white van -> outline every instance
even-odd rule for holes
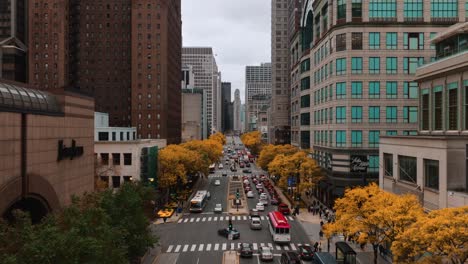
[[[218,169],[223,169],[223,164],[221,162],[218,166]]]
[[[260,217],[256,216],[252,216],[251,218],[250,227],[252,230],[258,230],[262,229],[262,226]]]

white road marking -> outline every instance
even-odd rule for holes
[[[237,220],[241,220],[241,216],[237,216]]]
[[[254,250],[258,250],[257,243],[253,243],[253,248]]]
[[[200,244],[199,249],[198,247],[198,251],[203,251],[204,247],[204,244]]]
[[[265,243],[260,243],[260,246],[263,247],[265,246]]]
[[[166,252],[169,253],[172,251],[173,247],[173,245],[170,245],[167,250]]]
[[[206,251],[210,251],[211,249],[211,244],[207,244]]]
[[[196,247],[196,244],[192,245],[192,246],[190,250],[191,252],[195,251]]]
[[[305,244],[305,246],[310,246],[310,244]]]
[[[222,246],[222,250],[225,251],[227,247],[226,243],[223,243]]]
[[[209,216],[208,221],[211,221],[212,217],[210,217]]]
[[[286,244],[283,248],[285,249],[283,250],[289,250],[289,248]]]
[[[181,245],[177,245],[174,251],[176,253],[177,251],[178,253],[181,247]]]
[[[261,220],[265,220],[264,216],[260,216]]]
[[[200,220],[200,218],[196,218],[196,222],[199,222]]]
[[[234,243],[231,243],[230,249],[233,250],[235,249],[235,247]]]
[[[191,217],[190,222],[193,222],[195,219],[196,218],[192,218]]]
[[[189,246],[187,243],[186,246],[185,244],[183,249],[182,252],[186,252]]]
[[[290,244],[292,250],[297,250],[297,249],[294,244]]]
[[[247,216],[243,216],[243,220],[247,220]]]
[[[183,220],[184,219],[180,219],[179,218],[178,223],[181,223]]]
[[[281,247],[277,245],[276,248],[277,250],[281,250]]]
[[[218,217],[214,217],[213,221],[217,221]]]
[[[221,216],[220,219],[220,221],[223,221],[223,216]]]
[[[206,217],[203,217],[202,220],[202,222],[205,222],[206,221]]]
[[[189,221],[189,218],[186,218],[186,220],[185,218],[183,222],[185,223]]]
[[[294,221],[294,218],[292,216],[288,216],[288,217],[290,221]]]
[[[214,247],[214,249],[216,252],[219,248],[219,244],[217,242]]]
[[[273,248],[273,247],[272,243],[268,243],[268,247]]]

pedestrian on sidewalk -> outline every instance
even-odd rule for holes
[[[314,251],[317,252],[318,250],[319,243],[317,242],[315,242],[314,245]]]
[[[322,227],[324,223],[323,221],[320,221],[320,226]]]
[[[321,219],[322,215],[322,211],[323,210],[319,209],[319,216]]]
[[[321,230],[320,229],[319,234],[320,239],[324,238],[323,237],[323,231]]]
[[[308,213],[311,213],[311,207],[313,206],[308,206],[307,209],[308,209]]]

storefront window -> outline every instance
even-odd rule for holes
[[[404,156],[400,155],[398,156],[399,170],[399,176],[400,180],[405,181],[416,184],[417,170],[417,159],[414,157]]]
[[[435,160],[424,159],[424,171],[425,187],[437,190],[439,189],[439,161]]]

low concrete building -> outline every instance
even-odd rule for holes
[[[156,182],[157,176],[157,155],[160,148],[166,147],[166,139],[135,139],[136,128],[109,127],[108,117],[108,113],[95,113],[95,143],[94,147],[95,159],[95,176],[107,184],[108,187],[119,188],[123,182],[134,181],[143,181]]]
[[[451,27],[446,31],[436,36],[432,41],[436,46],[436,61],[418,68],[416,74],[419,89],[412,92],[419,93],[419,111],[409,111],[405,114],[409,116],[414,115],[419,121],[419,131],[417,136],[393,136],[381,137],[379,155],[380,159],[379,182],[381,188],[397,194],[410,193],[417,195],[426,210],[468,205],[468,59],[468,22],[458,24]]]
[[[48,213],[70,204],[72,195],[80,195],[94,190],[94,153],[93,126],[94,100],[89,97],[67,91],[58,91],[54,94],[29,88],[26,84],[17,83],[0,80],[0,214],[6,218],[11,218],[12,209],[20,209],[30,212],[33,221],[37,222]]]
[[[182,142],[186,142],[192,140],[200,140],[205,138],[203,132],[206,128],[206,123],[203,119],[204,115],[204,102],[207,102],[204,99],[204,91],[200,89],[183,89],[182,92]]]

